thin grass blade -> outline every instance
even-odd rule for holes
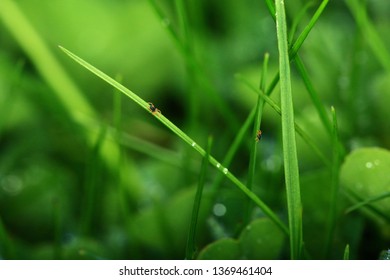
[[[343,258],[344,260],[348,260],[350,259],[350,255],[349,257],[350,251],[349,244],[347,244],[344,251]]]
[[[382,39],[380,35],[368,17],[367,12],[361,1],[355,1],[347,0],[346,3],[355,19],[357,22],[359,27],[364,34],[366,41],[370,47],[376,57],[378,61],[389,74],[390,72],[390,53],[388,48]]]
[[[312,149],[318,156],[326,166],[331,167],[331,162],[317,146],[315,143],[307,133],[295,122],[295,129],[296,131],[301,137]],[[240,75],[236,75],[236,78],[242,82],[250,89],[260,96],[267,104],[273,108],[275,112],[279,114],[281,117],[281,110],[279,106],[268,96],[260,90],[259,90],[254,86],[246,79],[242,76]]]
[[[198,185],[194,200],[191,217],[191,219],[188,236],[187,240],[186,253],[186,259],[194,259],[196,251],[196,233],[199,213],[203,191],[209,159],[212,143],[212,139],[213,138],[209,137],[208,142],[206,149],[206,154],[202,162],[201,171],[199,175]]]
[[[252,134],[253,138],[252,140],[250,157],[249,161],[248,172],[247,186],[251,191],[253,186],[253,181],[256,169],[256,161],[258,138],[257,133],[261,133],[260,127],[261,125],[261,120],[264,104],[264,99],[258,96],[256,107],[256,111],[255,118],[253,124]],[[264,57],[263,67],[261,75],[260,84],[260,89],[263,90],[265,89],[267,71],[268,65],[269,55],[267,52]],[[247,209],[243,221],[243,225],[245,225],[249,222],[250,218],[250,214],[252,209],[252,204],[249,202],[247,205]]]
[[[279,55],[280,87],[281,101],[281,109],[282,113],[281,117],[282,129],[283,155],[284,160],[285,180],[287,196],[287,201],[290,235],[290,252],[292,260],[301,258],[302,244],[302,208],[300,192],[299,173],[294,124],[294,117],[290,70],[287,36],[287,29],[284,0],[275,0],[276,14],[276,22]]]
[[[336,112],[333,106],[331,108],[333,124],[332,143],[332,157],[331,180],[331,188],[330,203],[327,230],[327,236],[325,242],[325,256],[328,257],[330,256],[333,238],[336,224],[337,206],[339,199],[339,184],[340,162],[340,154],[339,143],[338,126]]]

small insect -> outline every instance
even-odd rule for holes
[[[256,139],[256,142],[260,141],[262,136],[262,131],[260,130],[258,130],[256,136],[255,141]]]
[[[157,108],[155,107],[153,103],[149,102],[148,101],[149,106],[149,110],[152,114],[157,115],[158,115],[162,112]]]

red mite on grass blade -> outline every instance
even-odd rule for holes
[[[261,140],[262,135],[262,131],[260,130],[258,130],[256,136],[255,140],[256,140],[257,143],[260,139]]]
[[[149,102],[148,101],[149,106],[149,110],[152,114],[157,115],[158,115],[162,112],[157,108],[155,107],[153,103]]]

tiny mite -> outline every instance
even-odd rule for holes
[[[262,135],[262,131],[260,130],[258,130],[256,136],[255,140],[256,140],[257,143],[260,139],[261,140]]]
[[[155,107],[153,103],[149,102],[148,101],[149,106],[149,110],[152,114],[157,115],[158,115],[162,112],[157,108]]]

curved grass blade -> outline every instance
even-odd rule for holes
[[[240,181],[225,167],[214,158],[215,157],[209,156],[209,162],[221,172],[235,185],[257,205],[264,213],[267,216],[273,221],[288,235],[288,230],[284,223],[280,219],[258,196],[251,191]],[[67,55],[94,74],[120,91],[131,99],[145,110],[151,113],[149,103],[145,101],[133,92],[112,78],[63,47],[59,46],[61,50],[65,52]],[[203,158],[206,154],[205,150],[185,133],[175,125],[160,112],[152,114],[156,117],[155,118],[168,128],[185,142],[198,152]]]

